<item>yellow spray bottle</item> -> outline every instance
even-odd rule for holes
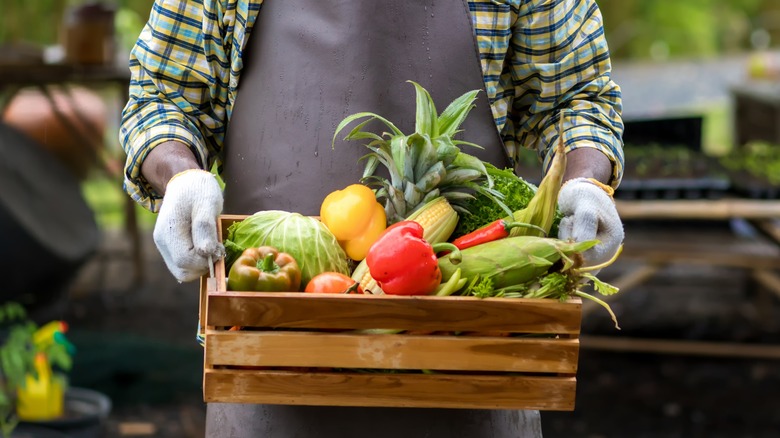
[[[49,420],[63,416],[64,381],[53,374],[47,355],[42,352],[55,343],[61,343],[70,349],[70,345],[64,337],[64,333],[69,329],[64,321],[52,321],[36,330],[33,335],[33,343],[37,352],[34,362],[37,378],[29,373],[25,379],[25,387],[17,390],[18,399],[17,406],[17,414],[22,421]]]
[[[35,359],[35,368],[38,374],[37,379],[29,373],[26,377],[25,387],[18,389],[17,415],[22,421],[48,420],[63,416],[63,403],[64,389],[61,380],[54,377],[46,356],[42,353],[37,353]]]

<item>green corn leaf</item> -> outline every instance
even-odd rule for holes
[[[439,135],[445,135],[450,136],[455,135],[460,126],[466,118],[472,108],[476,106],[474,103],[479,90],[474,90],[465,93],[450,103],[441,114],[438,119],[438,131]]]
[[[594,287],[601,295],[610,296],[618,293],[620,289],[616,287],[599,279],[595,276],[589,273],[583,273],[582,276],[592,281]]]
[[[438,130],[438,121],[437,112],[433,101],[427,90],[414,81],[407,81],[414,85],[416,93],[416,104],[415,133],[427,135],[430,137],[436,137],[439,135]]]
[[[560,255],[564,263],[563,268],[562,266],[561,271],[566,272],[570,270],[574,265],[574,260],[565,253],[564,251],[558,250],[558,252]]]
[[[616,316],[612,310],[608,303],[594,296],[584,292],[577,290],[574,294],[582,298],[588,299],[593,301],[600,305],[607,310],[611,317],[611,318],[615,325],[616,329],[620,330]]]
[[[540,267],[551,266],[553,263],[549,260],[545,258],[529,254],[528,259],[530,263],[531,264],[536,267]]]
[[[597,239],[592,239],[590,240],[586,240],[578,242],[572,242],[567,250],[574,252],[578,252],[581,253],[597,245],[600,241]]]

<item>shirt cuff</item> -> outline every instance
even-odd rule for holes
[[[140,136],[133,141],[131,149],[133,153],[128,157],[125,165],[124,188],[128,195],[141,206],[155,213],[159,211],[163,196],[156,192],[140,172],[143,162],[150,152],[158,145],[170,141],[178,141],[188,146],[202,165],[205,161],[197,146],[200,140],[184,127],[172,124],[150,127]]]

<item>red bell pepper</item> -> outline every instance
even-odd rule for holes
[[[449,256],[454,263],[458,263],[460,259],[460,252],[452,243],[443,242],[432,245],[423,239],[423,227],[415,221],[401,221],[387,228],[374,243],[369,250],[366,259],[370,274],[386,294],[393,295],[429,295],[441,284],[442,274],[439,268],[436,253],[444,249],[452,251]]]

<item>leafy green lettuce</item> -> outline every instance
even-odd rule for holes
[[[537,191],[537,186],[516,175],[512,169],[500,169],[486,163],[488,174],[493,178],[493,189],[504,195],[502,201],[513,211],[521,210],[527,206]],[[487,196],[481,193],[475,193],[473,199],[468,200],[465,207],[471,214],[461,214],[458,224],[453,234],[455,238],[473,231],[498,219],[507,217],[500,205]],[[550,234],[551,237],[557,236],[561,213],[557,212]],[[486,180],[483,184],[487,184]]]

